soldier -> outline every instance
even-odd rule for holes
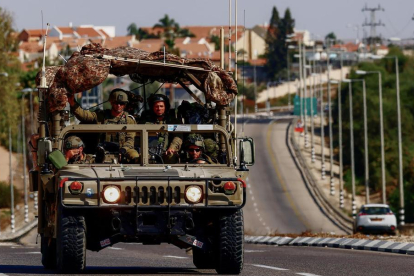
[[[128,102],[128,97],[125,90],[117,88],[111,91],[109,97],[109,101],[112,107],[111,109],[92,111],[82,109],[78,103],[74,99],[74,94],[70,95],[68,98],[72,114],[83,123],[108,124],[135,124],[135,121],[123,110]],[[114,142],[119,143],[120,151],[119,149],[120,154],[126,158],[128,162],[135,163],[139,163],[139,154],[134,148],[134,141],[135,133],[131,132],[122,132],[118,133],[106,133],[102,140],[106,142]]]
[[[204,138],[199,134],[197,134],[191,133],[187,138],[185,143],[185,147],[187,155],[185,162],[191,163],[206,164],[204,163],[211,164],[218,164],[217,160],[216,160],[205,154],[206,148],[206,146],[204,142]]]
[[[170,104],[168,99],[165,95],[161,94],[154,94],[148,98],[148,102],[150,110],[142,115],[138,123],[141,124],[181,124],[183,123],[173,117],[169,115],[170,108]],[[159,134],[159,140],[164,146],[165,154],[167,158],[167,162],[174,163],[173,159],[169,159],[176,155],[181,148],[182,142],[181,135],[175,135],[172,137],[166,133],[164,134]]]
[[[84,145],[83,141],[78,137],[73,135],[66,138],[63,145],[65,157],[66,161],[70,164],[90,164],[94,162],[94,159],[92,155],[87,154],[83,153]]]

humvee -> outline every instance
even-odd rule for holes
[[[246,185],[247,167],[254,164],[254,147],[252,138],[237,137],[230,121],[230,100],[226,103],[209,98],[203,105],[208,109],[210,121],[204,124],[151,125],[93,124],[68,124],[68,111],[56,100],[69,90],[70,85],[56,85],[62,78],[59,72],[76,57],[72,57],[63,68],[51,68],[52,74],[45,67],[40,74],[39,87],[40,108],[39,115],[39,133],[36,141],[35,166],[30,173],[30,190],[38,192],[39,200],[38,231],[41,238],[42,265],[46,268],[79,272],[86,267],[86,250],[99,251],[118,242],[154,245],[169,243],[192,253],[194,265],[199,269],[214,269],[219,273],[240,273],[243,267],[243,207],[246,203]],[[135,147],[140,154],[139,164],[121,164],[112,149],[105,149],[106,156],[100,163],[84,164],[67,164],[63,158],[63,140],[70,135],[76,135],[85,141],[85,150],[92,154],[98,145],[100,135],[134,131],[136,139]],[[184,87],[191,83],[196,85],[201,91],[206,92],[206,88],[202,84],[203,74],[212,74],[212,69],[168,62],[152,61],[146,64],[144,59],[138,60],[86,53],[82,58],[101,62],[106,59],[111,61],[110,70],[117,67],[112,62],[121,60],[128,68],[131,79],[161,79],[167,82],[178,82]],[[196,133],[213,138],[217,143],[218,164],[192,164],[178,161],[174,164],[166,164],[153,142],[160,133],[185,136],[191,133]],[[226,85],[217,87],[225,94]],[[66,71],[67,82],[72,80]],[[120,76],[119,65],[116,74]]]

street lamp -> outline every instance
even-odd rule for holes
[[[354,148],[354,143],[353,122],[353,113],[352,92],[352,82],[362,81],[363,83],[364,88],[365,86],[365,81],[362,79],[344,79],[343,82],[345,82],[349,83],[349,104],[350,112],[349,110],[350,118],[350,132],[351,154],[351,163],[352,185],[352,214],[354,219],[356,216],[356,211],[355,190],[355,169]],[[365,125],[366,119],[366,118],[364,115],[364,123]],[[365,115],[365,110],[366,110],[364,105],[364,113]],[[367,158],[367,152],[365,152],[366,156]],[[366,173],[367,171],[367,167],[366,168]],[[366,138],[365,141],[366,143]],[[367,186],[367,181],[366,184]],[[367,166],[367,162],[366,165]]]
[[[337,93],[338,100],[338,116],[339,138],[339,179],[340,201],[339,199],[340,204],[340,208],[344,208],[344,197],[343,176],[343,156],[342,135],[342,115],[341,94],[341,82],[336,80],[329,80],[329,82],[327,83],[333,84],[337,84],[338,86],[338,95]],[[334,189],[333,183],[331,180],[331,190]],[[332,151],[331,153],[331,158],[332,156]]]
[[[398,137],[398,141],[399,163],[399,181],[400,203],[400,211],[399,209],[400,217],[400,225],[404,225],[405,224],[405,220],[404,213],[405,213],[404,206],[404,194],[403,171],[402,150],[402,146],[401,123],[401,117],[400,98],[399,75],[399,67],[398,56],[385,56],[387,57],[382,57],[385,58],[394,59],[395,64],[396,76],[396,91],[397,103]],[[375,55],[374,58],[376,58]]]
[[[302,71],[302,61],[301,52],[301,48],[299,45],[299,54],[296,54],[293,56],[299,59],[299,88],[300,106],[300,117],[302,124],[304,120],[303,117],[303,85],[302,80],[303,82]],[[303,131],[302,134],[303,136]]]
[[[382,200],[385,205],[386,203],[386,186],[385,167],[385,163],[384,142],[384,138],[383,117],[383,112],[382,95],[381,72],[379,71],[370,71],[356,70],[356,74],[362,75],[371,74],[378,74],[379,82],[379,94],[380,116],[380,128],[381,150],[381,159],[382,181]]]
[[[31,129],[31,133],[34,134],[34,125],[35,121],[34,117],[33,102],[33,92],[37,91],[37,88],[25,88],[21,90],[21,92],[26,93],[30,93],[30,111]]]
[[[291,102],[290,85],[290,61],[289,50],[292,49],[296,49],[296,47],[292,45],[289,45],[287,48],[287,73],[288,81],[287,79],[288,85],[288,105],[290,109]],[[290,42],[290,40],[285,40],[288,42]]]

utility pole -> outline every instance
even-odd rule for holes
[[[379,4],[377,8],[369,8],[366,4],[362,10],[362,12],[370,11],[370,20],[369,24],[365,18],[365,22],[361,25],[364,27],[369,26],[370,28],[370,37],[367,38],[368,42],[367,45],[368,43],[371,47],[371,51],[372,49],[372,45],[375,45],[375,41],[377,38],[376,26],[385,26],[380,19],[377,23],[375,13],[378,11],[384,11],[384,7],[383,9]]]

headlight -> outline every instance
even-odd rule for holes
[[[185,198],[188,203],[193,203],[191,204],[199,203],[202,199],[203,194],[202,189],[201,187],[195,185],[193,186],[188,186],[185,191]]]
[[[109,203],[113,203],[117,202],[120,198],[120,194],[121,195],[119,187],[115,186],[106,186],[103,191],[103,199]]]

